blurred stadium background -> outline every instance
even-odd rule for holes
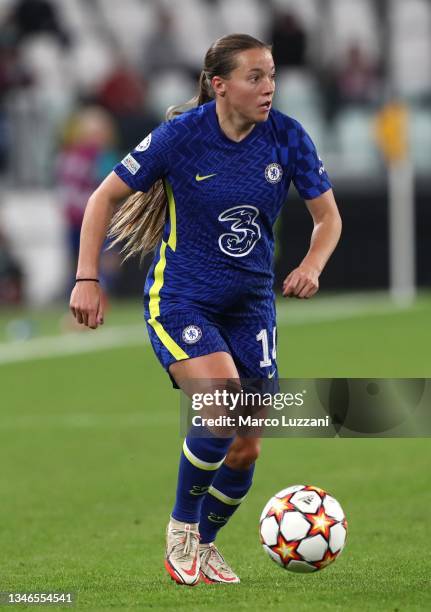
[[[423,542],[429,505],[429,446],[426,440],[266,440],[250,498],[221,539],[227,558],[242,572],[243,584],[238,591],[177,592],[160,579],[164,528],[173,493],[180,442],[178,434],[178,395],[171,387],[146,340],[140,302],[145,273],[134,261],[120,268],[117,252],[103,255],[103,276],[111,304],[103,330],[78,332],[67,311],[82,212],[89,194],[116,162],[162,120],[167,107],[193,96],[203,56],[213,39],[228,32],[244,31],[273,43],[278,70],[276,107],[302,121],[314,139],[333,182],[344,222],[343,238],[321,279],[322,292],[311,301],[279,300],[278,315],[280,374],[291,377],[430,377],[431,258],[430,254],[431,138],[431,3],[427,0],[120,0],[0,0],[0,458],[2,590],[75,589],[87,609],[150,606],[158,610],[182,604],[189,609],[286,609],[286,601],[297,610],[430,610],[430,557]],[[264,559],[257,540],[257,519],[266,500],[285,485],[311,481],[331,491],[343,504],[351,525],[347,550],[331,570],[293,581]],[[277,227],[276,285],[306,252],[312,221],[293,191]],[[401,294],[388,291],[395,272],[407,262]]]
[[[429,240],[431,179],[431,3],[427,0],[300,0],[233,0],[121,0],[1,0],[0,13],[0,303],[42,306],[65,298],[71,285],[82,211],[89,193],[124,153],[134,147],[163,117],[167,106],[187,100],[194,94],[204,52],[213,40],[226,32],[245,31],[273,43],[278,70],[276,107],[300,120],[311,134],[333,180],[344,221],[343,239],[322,278],[323,289],[340,291],[385,289],[390,283],[388,185],[386,162],[382,150],[397,148],[397,116],[377,134],[376,119],[388,103],[397,101],[406,109],[408,143],[401,154],[414,169],[415,236],[406,229],[415,257],[415,278],[421,288],[431,284]],[[291,203],[285,207],[278,229],[277,282],[301,258],[307,245],[311,221],[292,189]],[[104,276],[111,296],[140,296],[144,274],[134,262],[120,269],[118,255],[104,256]]]

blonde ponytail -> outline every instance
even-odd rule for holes
[[[140,254],[142,260],[147,253],[153,250],[161,239],[167,215],[167,201],[162,180],[157,180],[147,193],[137,192],[128,198],[114,215],[110,224],[107,235],[112,239],[109,248],[119,243],[124,243],[120,252],[124,255],[123,262],[133,256]]]
[[[163,181],[158,179],[147,193],[137,192],[128,198],[114,215],[111,221],[108,231],[108,237],[113,239],[109,248],[124,242],[121,252],[124,256],[123,262],[133,256],[140,254],[142,260],[146,254],[155,249],[161,239],[167,216],[168,206]],[[199,80],[199,94],[183,104],[169,107],[166,113],[166,119],[169,120],[212,99],[211,87],[203,70]]]

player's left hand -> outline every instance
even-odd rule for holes
[[[285,297],[310,298],[319,290],[319,273],[317,269],[307,264],[302,264],[289,273],[289,274],[284,281],[282,295]]]

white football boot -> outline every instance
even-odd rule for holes
[[[208,544],[201,544],[199,548],[200,558],[200,567],[201,577],[204,582],[208,584],[218,583],[221,584],[233,584],[241,582],[239,578],[228,565],[213,542]]]
[[[189,524],[181,522],[171,518],[166,531],[166,544],[165,567],[173,580],[180,584],[191,586],[197,585],[200,579],[199,535],[198,524]]]

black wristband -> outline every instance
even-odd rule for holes
[[[93,278],[78,278],[74,280],[76,281],[75,282],[91,281],[99,283],[99,279]]]

